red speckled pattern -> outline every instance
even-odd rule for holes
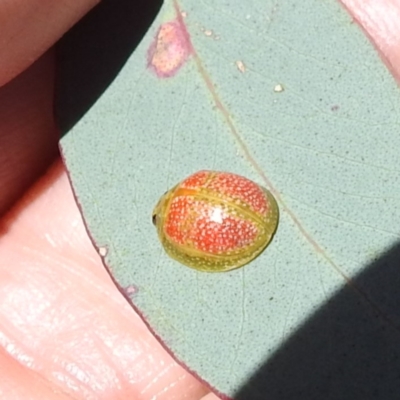
[[[184,180],[180,185],[181,188],[186,188],[195,189],[205,187],[207,180],[209,180],[212,173],[211,171],[200,171],[196,173],[195,173]]]
[[[239,200],[244,204],[248,205],[252,210],[260,214],[265,215],[269,209],[269,204],[264,192],[258,185],[250,180],[239,175],[225,172],[199,171],[183,181],[179,187],[196,189],[197,188],[205,188],[216,193],[223,194]]]
[[[254,211],[261,214],[265,214],[268,208],[267,199],[263,190],[255,183],[243,177],[228,173],[218,173],[208,187],[209,188],[216,192],[223,193],[239,200],[250,207]]]
[[[216,205],[209,201],[196,199],[192,196],[177,196],[172,201],[170,205],[168,216],[165,222],[165,232],[170,239],[182,245],[187,245],[200,251],[212,254],[222,254],[234,250],[238,250],[252,244],[259,233],[258,228],[253,222],[236,216],[231,212],[228,213],[226,208]]]

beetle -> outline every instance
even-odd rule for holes
[[[257,257],[270,243],[276,231],[279,218],[279,208],[274,196],[265,188],[242,176],[228,172],[201,170],[189,176],[164,194],[160,199],[153,211],[153,223],[156,227],[160,241],[169,256],[187,266],[200,271],[213,272],[219,272],[228,271],[245,265]]]

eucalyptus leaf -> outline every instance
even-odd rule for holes
[[[348,398],[339,394],[341,372],[350,358],[352,371],[362,371],[361,384],[377,391],[394,387],[399,378],[391,373],[376,377],[377,364],[385,371],[399,370],[399,314],[394,304],[385,295],[379,272],[373,281],[360,279],[368,266],[399,265],[392,253],[385,265],[385,253],[398,243],[400,231],[399,132],[400,98],[397,86],[365,35],[336,1],[257,0],[247,1],[166,1],[145,37],[97,103],[62,139],[61,146],[69,174],[88,229],[116,281],[130,293],[133,302],[152,329],[178,359],[221,394],[246,398]],[[248,266],[225,273],[203,273],[186,267],[169,258],[163,250],[152,222],[152,210],[163,193],[191,173],[203,169],[230,171],[248,177],[272,191],[280,206],[280,221],[276,235],[267,249]],[[376,343],[384,343],[392,357],[382,357],[367,350]],[[270,377],[281,371],[274,381],[263,386],[256,378],[265,367]],[[345,392],[356,398],[360,384],[349,378]],[[328,374],[320,373],[323,359],[330,367]],[[390,267],[394,282],[399,283],[395,267]],[[356,355],[365,354],[360,370],[355,367],[361,358]],[[332,363],[335,356],[341,358],[341,364]],[[300,340],[311,328],[312,335]],[[153,55],[160,54],[157,64]],[[326,349],[336,349],[333,355]]]

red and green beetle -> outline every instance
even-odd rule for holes
[[[166,252],[173,258],[185,265],[201,271],[212,272],[228,271],[242,266],[248,263],[258,256],[269,244],[277,228],[279,213],[277,202],[269,191],[246,178],[232,173],[205,170],[197,172],[185,179],[163,195],[153,211],[153,222],[157,228],[159,238]]]

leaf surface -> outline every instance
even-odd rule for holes
[[[114,81],[94,106],[62,140],[61,146],[77,198],[89,230],[97,246],[107,250],[105,260],[117,282],[131,294],[132,301],[155,332],[175,356],[219,392],[233,397],[259,369],[268,362],[293,334],[340,290],[348,290],[359,302],[360,313],[373,321],[378,332],[398,329],[396,318],[384,298],[374,296],[375,290],[359,285],[354,278],[399,240],[400,202],[399,166],[400,146],[399,124],[400,104],[397,86],[361,30],[335,1],[229,1],[221,2],[188,0],[179,2],[167,1],[143,40]],[[228,273],[208,274],[189,269],[168,258],[162,249],[151,221],[152,210],[163,193],[188,175],[200,169],[225,170],[243,175],[270,189],[280,205],[280,222],[276,236],[265,252],[248,266]],[[334,320],[328,338],[339,340]]]

